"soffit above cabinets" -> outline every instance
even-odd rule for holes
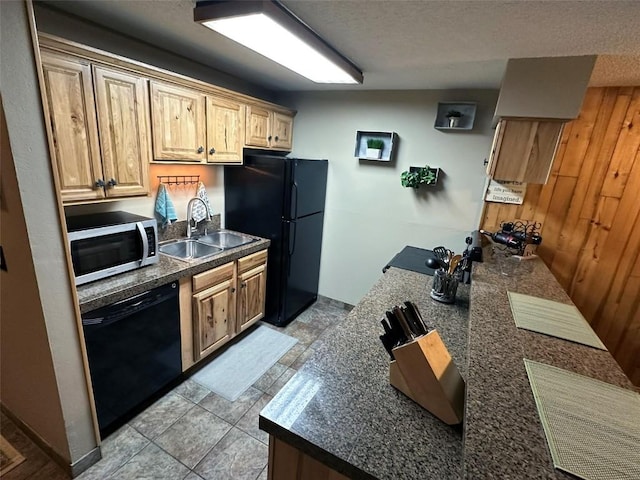
[[[558,119],[573,119],[577,117],[580,111],[585,92],[596,60],[596,56],[578,56],[574,57],[534,58],[509,59],[504,75],[495,113],[496,117],[512,117]]]

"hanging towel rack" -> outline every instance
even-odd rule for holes
[[[176,185],[197,184],[199,183],[200,175],[158,175],[157,177],[161,183],[168,185]]]

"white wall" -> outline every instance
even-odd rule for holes
[[[365,294],[379,277],[386,262],[406,245],[429,248],[442,244],[458,252],[465,248],[464,238],[479,225],[485,181],[484,159],[488,156],[493,136],[491,121],[498,92],[491,90],[466,91],[384,91],[352,92],[310,92],[290,94],[280,99],[298,110],[294,127],[294,148],[291,156],[329,159],[329,169],[320,281],[320,294],[354,304]],[[400,137],[395,162],[389,164],[354,159],[356,133],[358,131],[395,131]],[[441,132],[433,128],[438,101],[475,101],[479,104],[473,132]],[[422,187],[417,191],[400,186],[400,173],[412,166],[426,165],[442,168],[438,187]]]
[[[0,81],[7,126],[15,168],[14,198],[11,204],[10,224],[6,224],[3,216],[2,239],[8,238],[15,245],[15,233],[24,242],[23,249],[7,251],[8,276],[2,276],[2,402],[12,413],[38,433],[63,460],[74,463],[93,450],[97,443],[93,425],[87,380],[83,364],[80,335],[76,320],[76,313],[65,257],[64,242],[45,133],[44,120],[25,2],[0,2],[1,41],[0,50],[2,61]],[[24,263],[25,276],[15,275],[15,269],[21,269],[20,255],[25,255],[26,248],[31,250],[33,274],[28,276],[29,262]],[[6,285],[14,279],[21,282],[25,290],[6,295],[17,285]],[[18,228],[22,220],[25,229],[21,232],[5,232],[3,227]],[[24,305],[39,298],[40,306]],[[14,210],[22,203],[22,214]],[[10,337],[4,338],[5,332],[12,332]],[[51,367],[56,373],[52,379]]]

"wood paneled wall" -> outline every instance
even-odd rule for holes
[[[524,202],[521,206],[486,202],[482,228],[493,231],[503,220],[526,219],[541,222],[543,242],[538,249],[539,254],[635,385],[640,385],[640,87],[591,88],[587,92],[579,118],[566,125],[548,182],[544,185],[528,185]]]

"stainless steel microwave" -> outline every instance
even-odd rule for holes
[[[157,249],[157,220],[121,211],[66,217],[68,238],[76,284],[81,285],[89,282],[157,263],[159,259]]]

